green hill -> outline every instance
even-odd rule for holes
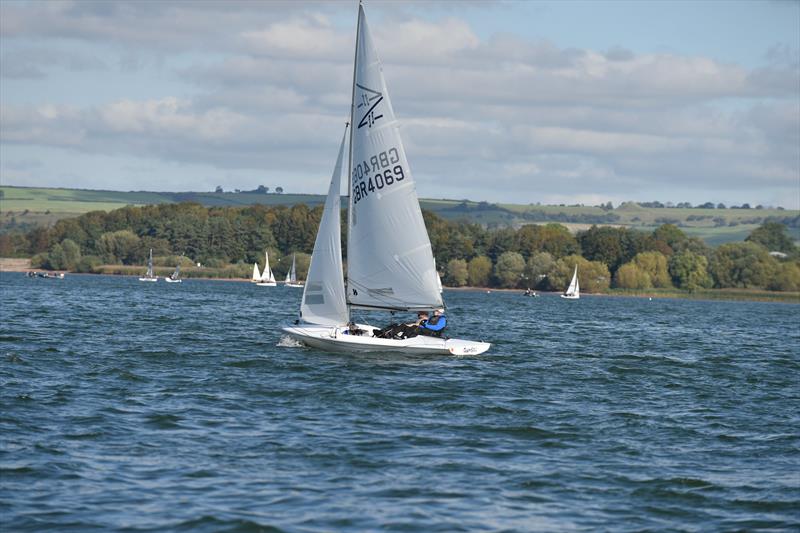
[[[681,227],[685,233],[702,238],[708,243],[714,245],[732,241],[740,241],[763,222],[773,220],[787,224],[794,239],[800,240],[800,211],[777,209],[749,209],[665,208],[643,207],[632,202],[625,203],[615,209],[593,206],[573,205],[495,204],[465,200],[421,199],[421,207],[446,219],[467,221],[487,227],[516,227],[531,223],[559,222],[574,231],[587,228],[594,224],[630,227],[649,231],[664,223],[671,223]],[[303,203],[313,206],[324,202],[324,195],[282,194],[259,194],[252,192],[178,192],[114,191],[2,186],[0,190],[0,232],[29,228],[36,225],[50,225],[57,220],[97,210],[108,211],[129,205],[136,206],[191,201],[207,206],[288,205]]]

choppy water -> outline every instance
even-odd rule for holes
[[[488,340],[495,344],[487,354],[468,358],[334,355],[284,344],[277,327],[295,317],[301,290],[209,281],[147,284],[121,277],[69,276],[64,280],[28,279],[19,274],[1,274],[0,345],[0,525],[4,531],[352,531],[779,530],[800,528],[800,305],[587,297],[573,303],[549,295],[534,299],[510,293],[446,292],[453,335]]]

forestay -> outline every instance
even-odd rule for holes
[[[359,12],[351,114],[352,119],[350,156],[348,246],[348,275],[347,298],[350,304],[358,307],[409,310],[442,307],[431,246],[420,209],[413,176],[407,161],[382,71],[365,18],[363,9],[360,5]]]
[[[341,208],[340,201],[340,184],[346,135],[343,137],[330,185],[314,247],[311,261],[304,289],[300,311],[302,319],[309,323],[334,326],[346,324],[350,318],[345,300],[340,235],[341,230],[340,219]]]

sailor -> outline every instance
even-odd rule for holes
[[[440,337],[447,324],[447,320],[444,314],[444,309],[439,309],[433,310],[433,317],[428,320],[422,322],[419,327],[418,332],[420,335]]]
[[[382,329],[377,329],[373,331],[373,336],[382,338],[395,339],[402,339],[414,337],[418,335],[420,326],[428,320],[429,316],[428,311],[419,311],[417,315],[417,320],[411,323],[399,324],[393,323]]]
[[[366,331],[360,328],[352,321],[351,320],[348,324],[348,329],[344,331],[344,334],[355,335],[359,336],[364,334]]]

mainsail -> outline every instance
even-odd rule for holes
[[[152,278],[154,273],[153,268],[153,260],[152,249],[150,249],[149,252],[149,256],[147,270],[145,277],[150,278]]]
[[[414,181],[406,156],[380,64],[364,15],[363,7],[359,5],[359,11],[351,113],[351,131],[349,179],[348,242],[348,273],[347,302],[355,307],[400,310],[432,309],[443,305],[438,286],[431,245],[420,209]]]
[[[564,294],[570,296],[575,296],[579,295],[579,283],[577,273],[577,266],[576,264],[572,279],[569,286]]]
[[[275,282],[275,278],[273,273],[269,265],[268,251],[265,251],[265,265],[260,280],[263,283]]]
[[[286,280],[285,278],[285,283],[290,284],[288,283],[297,284],[296,267],[296,256],[297,255],[293,254],[293,261],[290,269],[287,273]]]
[[[334,326],[346,324],[350,318],[345,299],[345,291],[343,276],[340,229],[340,184],[344,150],[346,137],[343,136],[324,207],[304,288],[300,311],[302,319],[309,323]]]

